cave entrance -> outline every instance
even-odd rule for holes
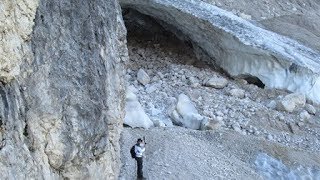
[[[140,115],[144,117],[144,111],[155,126],[161,126],[174,127],[169,112],[171,107],[177,103],[177,97],[183,93],[189,94],[190,98],[200,98],[201,93],[199,89],[203,90],[202,85],[203,81],[214,74],[218,74],[212,64],[207,63],[204,59],[209,57],[204,54],[198,53],[191,41],[181,33],[169,27],[162,21],[140,13],[132,9],[123,9],[123,17],[127,30],[127,45],[130,59],[127,63],[126,81],[128,89],[136,95],[138,100],[142,107],[133,112],[139,114],[139,120],[143,119],[147,122],[146,118],[140,118]],[[139,80],[138,75],[142,68],[148,78],[142,79],[145,83]],[[125,123],[131,124],[129,116],[126,123],[125,117]],[[192,87],[196,91],[196,93],[192,93]],[[126,113],[131,114],[130,108]]]
[[[201,59],[194,52],[193,46],[191,42],[179,32],[175,29],[175,33],[170,32],[166,23],[162,21],[143,14],[133,9],[127,8],[123,8],[123,17],[127,30],[127,36],[128,46],[130,61],[128,67],[131,70],[137,70],[138,67],[146,69],[159,68],[166,66],[170,64],[185,64],[194,66],[200,68],[212,68],[212,66],[205,62],[197,59]],[[180,37],[175,36],[178,34]],[[143,62],[137,62],[138,60]]]
[[[239,76],[238,77],[238,78],[246,80],[249,84],[252,84],[258,86],[260,88],[264,89],[265,87],[265,85],[258,77],[250,75],[241,75]]]

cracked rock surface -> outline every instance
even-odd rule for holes
[[[127,58],[126,37],[126,31],[121,17],[120,6],[116,0],[55,1],[47,0],[40,0],[35,17],[33,30],[26,46],[31,53],[30,58],[23,58],[20,68],[21,73],[9,82],[4,80],[0,85],[0,117],[1,133],[0,162],[0,177],[4,179],[76,179],[80,178],[97,179],[114,179],[119,172],[119,137],[122,125],[124,102],[124,86],[123,81],[124,69],[123,65]],[[37,4],[26,1],[20,1],[20,7],[26,7],[28,12],[36,9],[30,5]],[[30,22],[23,34],[30,34],[32,25],[32,13],[26,14],[31,20],[26,20],[22,22]],[[1,5],[17,7],[13,2],[1,1]],[[15,30],[24,31],[18,26],[14,26]],[[8,11],[1,6],[1,10]]]

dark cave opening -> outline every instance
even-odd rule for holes
[[[246,80],[249,84],[252,84],[258,86],[258,87],[263,89],[265,88],[265,84],[257,77],[250,75],[241,75],[239,76],[238,77],[238,78]]]
[[[139,52],[139,48],[155,48],[150,46],[156,46],[163,47],[163,49],[159,49],[169,54],[168,56],[175,53],[181,55],[181,54],[185,55],[185,58],[175,58],[180,60],[166,63],[173,63],[178,64],[191,65],[195,67],[206,69],[211,69],[227,77],[232,78],[228,73],[215,64],[215,59],[210,57],[203,51],[195,44],[185,35],[176,28],[170,25],[163,21],[141,13],[137,10],[128,8],[124,8],[122,12],[125,25],[127,29],[127,36],[129,51],[129,56],[132,61],[131,55],[138,54],[141,58],[138,59],[144,59],[147,61],[149,57],[144,57],[144,55]],[[258,87],[264,89],[265,85],[258,77],[248,74],[237,76],[237,78],[246,80],[248,84],[252,84]],[[146,67],[150,68],[153,62],[151,60],[150,62],[143,62],[146,63],[150,63]],[[181,59],[186,59],[182,62]],[[130,51],[130,47],[132,48]]]
[[[152,46],[159,46],[155,48],[165,49],[170,56],[171,53],[175,54],[183,54],[187,57],[193,57],[191,58],[185,58],[185,61],[176,61],[171,63],[192,65],[193,66],[201,68],[210,68],[218,70],[219,69],[212,65],[213,60],[202,60],[205,58],[209,59],[209,57],[202,54],[200,55],[195,52],[194,45],[190,39],[177,29],[160,20],[141,13],[133,9],[125,8],[122,10],[124,22],[127,29],[127,36],[128,46],[134,46],[140,43],[140,45],[145,44],[144,48],[149,48]],[[136,48],[133,48],[133,51],[136,51]],[[207,62],[212,61],[211,64]],[[130,49],[129,51],[129,57],[130,55]]]

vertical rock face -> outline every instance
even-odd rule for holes
[[[120,7],[116,0],[85,0],[81,1],[47,0],[40,0],[35,19],[35,23],[30,42],[25,46],[31,49],[31,58],[24,58],[21,64],[21,73],[13,81],[0,84],[0,123],[1,127],[0,166],[0,176],[4,178],[10,177],[15,179],[30,178],[42,179],[61,178],[97,178],[112,179],[116,177],[119,171],[119,136],[122,124],[123,112],[124,89],[123,82],[124,69],[123,65],[127,58],[126,39],[126,33],[121,16]]]
[[[31,52],[27,46],[27,44],[30,40],[30,36],[32,32],[32,28],[34,24],[34,19],[36,11],[38,4],[38,0],[21,0],[17,1],[7,0],[1,0],[0,5],[0,81],[7,82],[14,78],[14,76],[19,75],[20,71],[19,67],[22,62],[22,58],[29,58]]]

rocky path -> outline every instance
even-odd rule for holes
[[[135,179],[136,167],[135,160],[132,159],[129,152],[130,148],[135,142],[137,138],[145,136],[147,141],[146,154],[146,158],[144,164],[144,171],[146,178],[154,180],[162,180],[209,179],[265,179],[278,179],[287,176],[291,173],[292,177],[298,178],[303,177],[314,179],[320,178],[320,171],[307,168],[320,166],[320,154],[296,149],[269,142],[261,138],[245,136],[229,130],[215,131],[199,131],[176,127],[174,128],[154,128],[149,130],[124,128],[121,139],[121,159],[122,165],[119,180],[128,180]],[[267,159],[259,159],[259,156],[269,155]],[[283,160],[278,161],[279,157]],[[276,169],[283,166],[284,168]],[[258,168],[261,168],[261,173]],[[299,168],[297,164],[300,164]]]
[[[125,128],[121,139],[122,167],[120,179],[134,179],[135,177],[136,165],[134,160],[130,158],[129,149],[138,137],[146,136],[147,145],[146,158],[144,164],[144,168],[145,176],[149,179],[155,180],[182,179],[237,179],[261,179],[248,163],[242,161],[230,153],[223,150],[220,143],[216,141],[211,141],[210,138],[215,139],[220,133],[200,133],[196,131],[192,131],[182,128],[171,128],[167,129],[158,128],[147,131],[146,130]],[[196,136],[202,136],[200,138]]]

